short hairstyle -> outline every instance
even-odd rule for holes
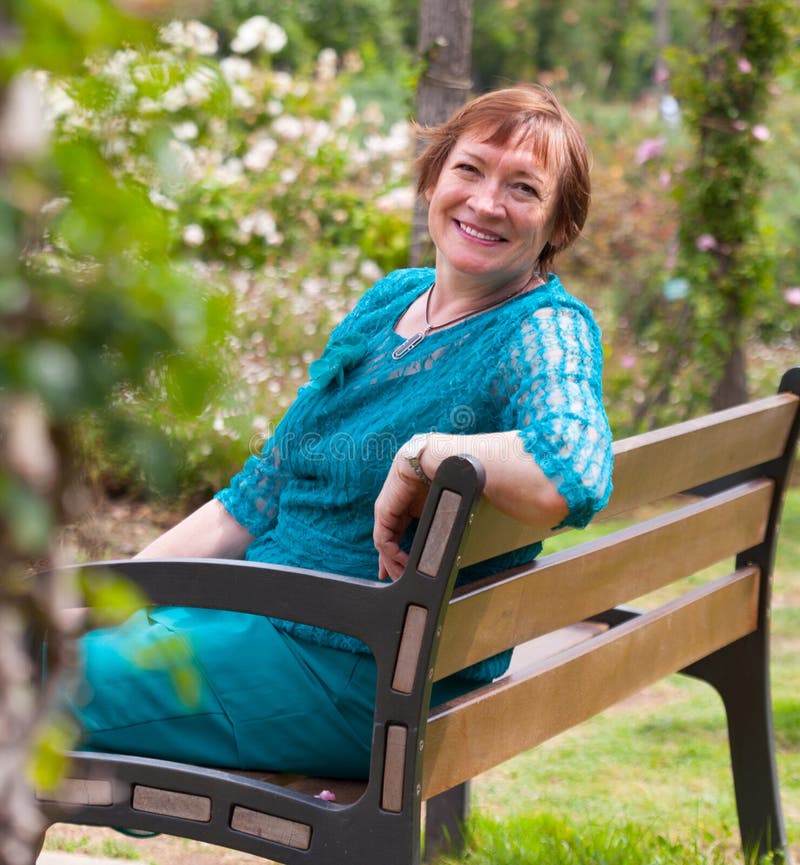
[[[554,165],[558,181],[554,209],[553,234],[537,260],[538,270],[544,274],[548,271],[556,254],[565,248],[579,236],[586,220],[591,194],[589,155],[585,140],[576,122],[547,87],[531,84],[502,89],[479,96],[463,106],[446,123],[433,127],[417,127],[417,135],[425,146],[416,161],[418,194],[424,194],[434,187],[455,144],[463,135],[478,136],[485,134],[484,142],[494,145],[504,145],[511,141],[530,141],[534,157],[547,171]]]

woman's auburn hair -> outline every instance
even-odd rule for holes
[[[513,140],[531,142],[533,156],[546,171],[555,165],[558,181],[551,240],[544,247],[537,261],[539,272],[546,274],[556,254],[565,248],[579,236],[587,216],[591,194],[589,151],[584,138],[576,122],[547,87],[531,83],[486,93],[468,102],[443,124],[432,127],[416,127],[417,136],[425,146],[416,161],[418,195],[423,195],[435,186],[452,149],[463,135],[485,136],[482,140],[489,144],[502,146]]]

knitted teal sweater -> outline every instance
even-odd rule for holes
[[[602,403],[601,382],[602,360],[599,331],[587,307],[565,291],[553,274],[545,285],[443,330],[433,332],[399,361],[390,354],[402,341],[393,326],[413,300],[433,284],[434,272],[426,268],[395,271],[377,283],[333,332],[322,357],[310,366],[311,378],[257,456],[251,456],[227,488],[216,494],[229,513],[255,536],[246,553],[247,559],[377,579],[378,559],[372,541],[374,503],[397,449],[416,432],[430,431],[463,434],[518,430],[527,451],[564,496],[570,508],[566,524],[584,526],[605,504],[611,491],[611,436]],[[312,642],[366,652],[367,648],[354,637],[277,619],[275,625]],[[537,543],[480,569],[466,569],[458,577],[462,583],[490,571],[534,558],[542,547]],[[510,656],[506,653],[470,669],[470,677],[485,681],[502,673]]]

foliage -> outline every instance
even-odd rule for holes
[[[537,80],[555,85],[565,85],[578,92],[585,92],[595,98],[636,98],[652,88],[657,53],[654,26],[654,7],[659,0],[590,0],[572,0],[566,3],[549,0],[505,0],[474,4],[473,65],[475,90],[482,91],[522,80]],[[670,4],[672,41],[683,46],[692,46],[699,34],[702,21],[694,0],[674,0]],[[407,44],[412,48],[416,43],[417,0],[395,0],[398,16],[405,20]]]
[[[406,125],[387,126],[375,105],[360,111],[347,89],[356,74],[339,70],[335,53],[323,50],[310,77],[272,69],[272,55],[283,50],[287,35],[274,23],[255,17],[241,24],[231,42],[231,53],[220,57],[218,34],[199,22],[174,23],[161,29],[161,43],[146,51],[127,49],[92,59],[88,74],[48,81],[44,91],[55,119],[56,150],[68,152],[85,139],[101,152],[103,172],[137,190],[157,220],[152,229],[169,260],[192,259],[195,278],[215,285],[219,303],[232,298],[233,311],[219,308],[214,320],[227,329],[226,342],[207,358],[225,377],[225,386],[210,403],[195,392],[184,393],[185,412],[163,397],[177,388],[174,361],[120,394],[113,407],[134,423],[149,418],[178,445],[181,457],[169,459],[184,487],[218,487],[244,458],[246,441],[276,421],[291,400],[331,327],[343,317],[366,287],[387,270],[406,263],[411,193],[407,178],[410,142]],[[85,416],[80,438],[93,455],[92,479],[135,487],[138,459],[131,459],[131,435],[120,436],[106,413]],[[36,255],[38,266],[59,271],[74,259],[71,234],[87,220],[73,196],[47,224],[47,246]],[[191,318],[192,280],[180,291],[172,286],[166,296],[170,305]],[[96,313],[101,323],[118,313],[108,304]],[[114,255],[105,237],[98,244]],[[143,453],[159,453],[148,442]]]
[[[775,294],[774,251],[763,231],[763,193],[766,175],[762,152],[771,135],[764,121],[777,70],[790,57],[793,5],[784,0],[708,3],[709,28],[706,43],[699,53],[673,50],[674,88],[693,147],[674,189],[678,210],[677,256],[666,274],[660,293],[650,292],[643,309],[647,323],[636,329],[640,341],[657,346],[646,374],[646,395],[637,412],[637,421],[645,425],[694,415],[711,405],[719,409],[746,398],[744,346],[757,310]]]
[[[14,0],[0,11],[3,51],[0,57],[0,559],[3,569],[0,578],[0,723],[5,733],[0,771],[0,862],[26,862],[39,824],[33,804],[22,792],[31,742],[38,742],[37,778],[53,777],[51,756],[64,746],[65,729],[43,724],[56,697],[58,674],[66,664],[67,626],[56,614],[57,597],[77,596],[78,588],[56,580],[46,568],[57,560],[52,544],[52,528],[77,513],[84,495],[75,471],[74,434],[82,412],[104,410],[109,428],[126,436],[155,469],[167,441],[145,418],[133,419],[122,407],[124,393],[148,384],[149,375],[169,376],[174,385],[164,397],[174,414],[185,417],[205,403],[218,372],[205,360],[215,353],[224,327],[226,302],[218,292],[203,286],[189,256],[174,256],[173,229],[144,186],[115,175],[108,163],[109,134],[94,136],[77,127],[69,137],[53,138],[36,78],[79,74],[87,55],[127,39],[149,42],[151,29],[110,2],[74,0],[68,4],[41,0]],[[34,699],[30,688],[37,672],[22,640],[25,628],[48,631],[48,680],[40,699]],[[110,96],[88,72],[85,101],[104,105]],[[59,258],[50,239],[42,246],[42,226],[51,220],[61,242]],[[25,576],[33,559],[44,569],[34,580]],[[110,604],[120,595],[112,590],[104,595]],[[157,141],[146,142],[155,153]]]
[[[286,46],[274,57],[279,68],[306,76],[312,71],[319,53],[324,49],[333,49],[341,59],[342,65],[356,64],[362,72],[351,84],[350,91],[360,106],[377,101],[385,116],[393,122],[405,119],[411,107],[413,93],[408,84],[413,76],[413,46],[404,41],[403,16],[397,13],[393,0],[304,0],[290,4],[277,0],[215,0],[204,21],[219,32],[224,47],[241,22],[255,15],[264,15],[284,29],[288,37]],[[415,9],[409,13],[416,16]]]

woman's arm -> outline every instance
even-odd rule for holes
[[[440,463],[449,456],[464,454],[475,456],[483,464],[486,474],[484,494],[498,509],[518,520],[546,531],[562,522],[568,514],[567,502],[526,451],[517,430],[502,432],[472,435],[428,434],[424,448],[418,455],[419,465],[427,477],[432,478]],[[379,579],[398,579],[409,557],[400,548],[399,543],[412,518],[419,516],[428,487],[415,473],[401,449],[396,456],[375,506],[375,525],[373,539],[379,554]]]
[[[246,549],[253,539],[252,534],[231,516],[219,500],[212,499],[145,547],[135,558],[221,558],[238,559],[243,557]]]

